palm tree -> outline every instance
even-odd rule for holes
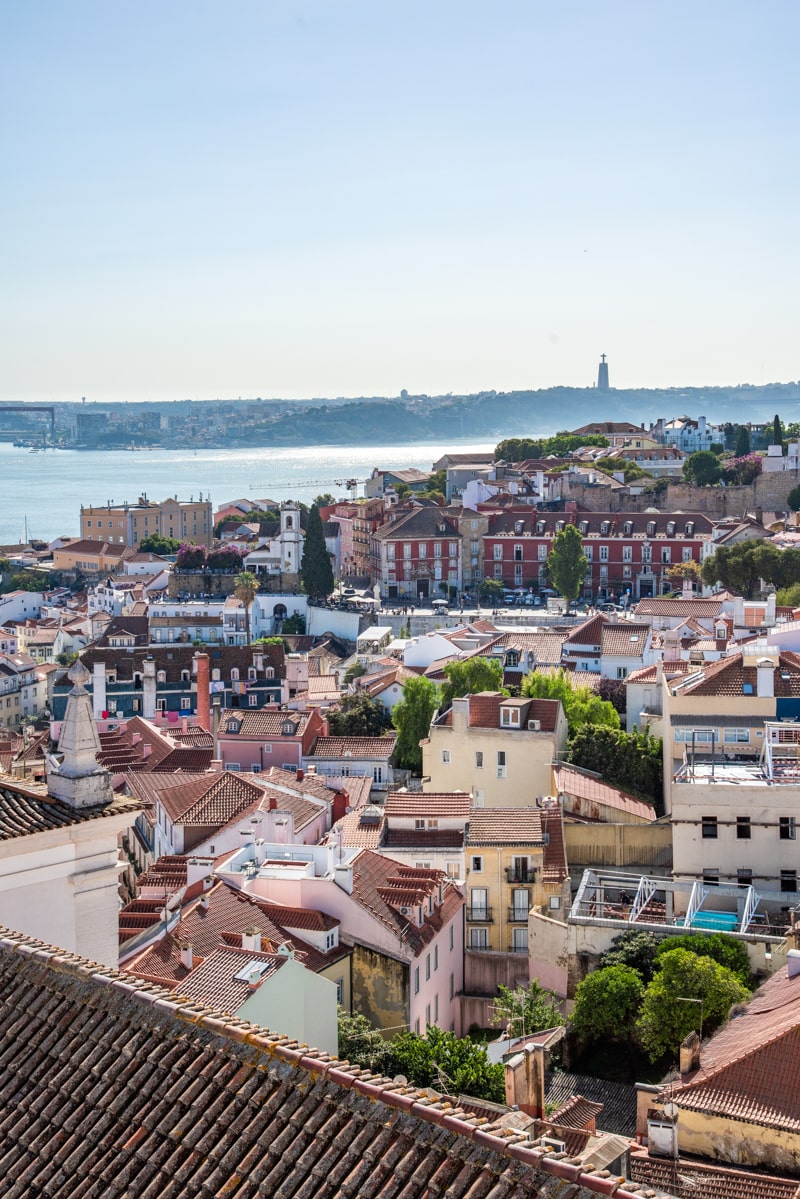
[[[235,595],[245,607],[246,617],[247,644],[251,644],[250,612],[254,599],[259,589],[259,580],[253,572],[244,569],[235,577],[233,591]]]

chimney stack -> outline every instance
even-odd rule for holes
[[[262,946],[262,934],[260,929],[256,927],[252,927],[242,931],[242,949],[247,951],[256,952],[261,952]]]
[[[800,950],[796,949],[790,949],[787,954],[787,966],[788,978],[792,978],[797,977],[800,972]]]
[[[198,652],[194,656],[197,692],[197,716],[198,724],[205,730],[210,733],[212,730],[210,700],[210,667],[209,658],[206,653]]]
[[[181,964],[187,971],[191,971],[193,968],[193,948],[190,943],[180,944],[180,958]]]
[[[684,1040],[681,1044],[679,1054],[679,1068],[682,1076],[691,1072],[698,1068],[700,1064],[701,1039],[697,1032],[693,1030]]]

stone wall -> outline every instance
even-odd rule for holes
[[[702,488],[671,481],[657,493],[647,492],[637,495],[629,495],[627,490],[615,490],[610,487],[569,483],[569,497],[584,511],[641,512],[651,507],[664,511],[702,512],[712,519],[742,516],[759,508],[764,511],[787,510],[789,492],[800,483],[800,471],[769,472],[758,476],[753,485]]]

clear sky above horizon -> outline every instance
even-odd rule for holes
[[[402,0],[241,0],[229,5],[201,0],[43,0],[3,6],[0,46],[2,187],[0,191],[0,400],[337,396],[592,385],[600,353],[608,353],[613,387],[651,387],[798,380],[797,322],[799,150],[796,64],[800,18],[798,0],[672,0],[658,5],[635,0]]]

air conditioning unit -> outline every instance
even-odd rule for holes
[[[566,1142],[552,1137],[544,1136],[540,1138],[540,1147],[555,1153],[566,1153]]]
[[[537,719],[532,719],[527,722],[527,726],[529,731],[541,731],[541,721]]]
[[[401,906],[399,910],[400,910],[401,914],[408,914],[410,909],[406,906]]]

